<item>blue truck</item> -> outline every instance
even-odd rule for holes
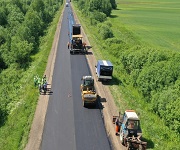
[[[69,9],[68,19],[69,21],[69,36],[68,49],[70,50],[70,54],[81,53],[87,53],[86,47],[86,43],[84,42],[83,41],[83,37],[81,33],[81,26],[80,24],[76,24],[75,21],[73,13],[70,7]]]
[[[98,81],[103,80],[110,80],[112,79],[113,69],[113,64],[108,60],[98,60],[97,63],[96,67],[95,65],[96,69],[96,73],[98,80]]]

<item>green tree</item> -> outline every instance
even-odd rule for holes
[[[36,45],[36,43],[34,35],[33,35],[31,30],[24,22],[19,28],[17,34],[15,34],[19,36],[21,40],[28,41],[28,43],[32,43],[34,48],[34,45]]]
[[[85,1],[83,0],[79,0],[78,3],[78,5],[79,9],[83,10],[84,9],[86,5],[85,6]]]
[[[152,106],[152,110],[157,114],[164,120],[165,120],[165,124],[171,129],[177,132],[178,133],[180,133],[180,119],[179,121],[180,115],[180,108],[179,110],[180,104],[179,102],[180,98],[180,93],[179,92],[180,88],[180,84],[178,84],[179,87],[173,86],[160,92],[158,92],[153,95],[152,96],[152,100],[151,104]]]
[[[102,12],[95,11],[91,13],[93,15],[91,17],[97,21],[98,22],[104,22],[106,19],[106,14],[105,14]]]
[[[114,0],[110,0],[113,10],[114,9],[118,8],[117,7],[116,1]]]
[[[6,31],[4,27],[0,26],[0,46],[6,42],[6,41],[5,34],[6,36]]]
[[[44,11],[45,6],[43,0],[34,0],[32,3],[32,8],[34,11],[43,13]]]
[[[0,7],[0,26],[5,26],[7,23],[7,11],[5,7]]]
[[[26,12],[25,6],[22,5],[26,5],[27,1],[27,0],[26,1],[20,0],[11,0],[11,4],[12,4],[18,7],[21,11],[22,12],[25,14]]]
[[[15,5],[8,5],[7,8],[9,13],[7,17],[8,27],[9,25],[9,31],[11,34],[11,36],[15,35],[17,31],[17,30],[21,24],[24,20],[24,15],[19,8]]]
[[[11,51],[10,55],[12,56],[14,60],[13,60],[14,62],[12,63],[18,63],[18,65],[22,67],[26,67],[29,63],[30,59],[30,55],[33,47],[32,48],[32,43],[29,44],[27,41],[22,41],[19,37],[15,36],[13,38],[12,36],[11,47]]]
[[[180,75],[180,66],[179,68],[180,63],[175,62],[171,61],[162,61],[160,62],[154,63],[150,66],[148,66],[144,68],[143,69],[139,75],[138,79],[137,80],[137,85],[145,97],[146,95],[149,99],[151,96],[151,92],[158,92],[162,90],[166,87],[173,86]]]
[[[87,10],[91,12],[96,11],[102,12],[108,16],[110,16],[112,8],[111,4],[109,0],[90,0],[88,4],[87,2],[86,5]]]
[[[100,10],[108,16],[110,16],[112,10],[112,6],[109,0],[104,0],[102,4],[102,9]]]
[[[108,38],[112,38],[113,37],[113,33],[109,26],[105,24],[101,24],[99,25],[98,26],[98,31],[102,39],[104,40]]]
[[[43,22],[41,18],[38,13],[38,12],[35,11],[31,9],[31,10],[28,11],[25,17],[25,21],[23,23],[24,29],[22,26],[23,30],[24,31],[29,31],[26,33],[24,32],[23,34],[26,38],[30,38],[26,40],[29,42],[32,42],[34,47],[34,51],[36,49],[39,44],[39,37],[43,35],[43,30],[44,30],[43,26],[44,28]],[[32,40],[34,41],[31,41]]]

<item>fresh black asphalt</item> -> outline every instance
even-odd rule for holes
[[[110,150],[110,147],[103,123],[103,120],[101,114],[100,109],[96,108],[85,108],[82,106],[82,102],[80,90],[81,79],[83,75],[91,75],[86,59],[85,55],[70,55],[68,48],[67,50],[68,34],[68,10],[71,7],[66,7],[63,16],[57,53],[51,89],[53,93],[50,97],[47,111],[42,141],[41,146],[41,150]]]

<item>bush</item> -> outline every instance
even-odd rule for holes
[[[5,28],[4,29],[1,25],[0,28],[0,46],[6,42],[6,36],[5,38],[6,33]]]
[[[122,41],[121,40],[114,37],[113,38],[109,38],[105,40],[105,44],[106,43],[109,45],[120,44]]]
[[[162,61],[160,62],[154,63],[150,66],[144,67],[137,80],[137,85],[144,96],[151,98],[151,92],[158,92],[162,90],[166,87],[173,86],[180,75],[180,67],[179,69],[180,63],[173,64],[175,63],[171,61]]]
[[[104,23],[110,27],[112,27],[112,25],[110,21],[105,21]]]
[[[102,13],[102,12],[95,11],[92,13],[92,17],[99,22],[103,22],[107,19],[106,14]]]
[[[98,31],[102,39],[104,40],[108,38],[112,38],[113,37],[113,33],[109,26],[106,25],[106,24],[102,24],[98,26]]]
[[[78,3],[78,5],[79,9],[83,10],[85,7],[85,1],[83,0],[79,0]]]
[[[152,96],[152,103],[151,101],[152,106],[152,110],[157,114],[164,120],[165,120],[165,124],[170,127],[170,128],[178,133],[180,133],[180,119],[179,121],[180,115],[179,111],[180,105],[179,100],[180,102],[180,97],[179,88],[174,87],[174,86],[167,89],[157,93],[153,95]]]
[[[134,50],[134,48],[131,48],[131,50],[125,51],[123,53],[121,57],[122,65],[123,63],[124,68],[129,75],[133,72],[135,72],[133,71],[139,69],[141,70],[147,61],[149,51],[150,50],[146,49],[142,51],[142,47],[141,46],[141,50]]]
[[[114,0],[110,0],[113,10],[114,9],[118,8],[117,7],[116,1]]]

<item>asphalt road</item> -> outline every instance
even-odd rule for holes
[[[80,89],[81,79],[83,75],[91,75],[86,59],[85,55],[70,55],[68,48],[67,50],[68,32],[68,11],[69,7],[66,7],[64,12],[61,29],[60,36],[54,70],[53,79],[51,87],[53,93],[50,97],[48,106],[47,111],[44,129],[42,141],[41,146],[41,150],[111,150],[109,143],[105,130],[100,110],[97,108],[83,108],[82,103]]]

